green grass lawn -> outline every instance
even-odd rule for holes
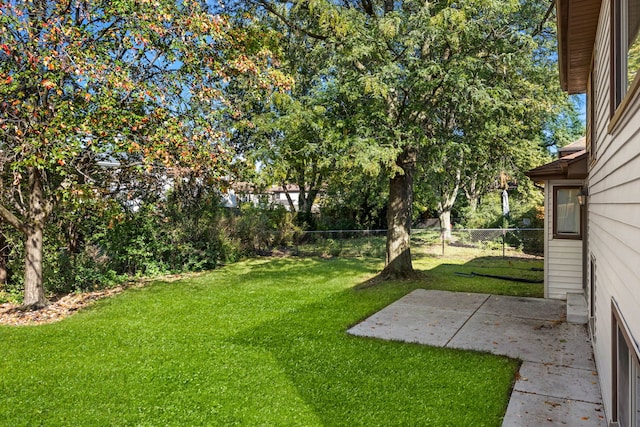
[[[518,362],[490,355],[354,337],[345,334],[345,329],[415,288],[424,288],[539,296],[542,285],[525,285],[480,278],[465,278],[452,274],[457,271],[526,272],[532,266],[541,266],[541,261],[503,261],[425,258],[415,264],[426,272],[424,279],[386,284],[356,291],[353,287],[372,277],[381,266],[378,260],[348,259],[262,259],[245,261],[181,281],[134,288],[106,300],[59,323],[25,327],[0,327],[0,424],[10,426],[104,425],[175,426],[220,425],[316,426],[399,425],[462,426],[500,426]]]

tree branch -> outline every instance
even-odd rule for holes
[[[16,216],[10,211],[4,207],[5,206],[0,205],[0,218],[13,227],[23,233],[26,233],[27,231],[25,224]]]
[[[257,0],[257,4],[258,3],[270,13],[274,15],[282,21],[286,25],[290,28],[295,31],[299,31],[308,36],[315,39],[320,40],[327,40],[329,37],[315,33],[314,33],[303,28],[290,20],[283,14],[279,12],[270,4],[265,0]]]
[[[373,5],[371,1],[372,0],[361,0],[361,6],[365,12],[367,14],[370,16],[374,16],[374,12]]]
[[[549,18],[554,8],[556,3],[555,0],[552,0],[542,20],[536,27],[531,35],[533,37],[534,37],[542,32],[545,24]]]

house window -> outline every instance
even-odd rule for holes
[[[614,111],[621,105],[628,94],[634,91],[637,86],[634,82],[640,69],[640,39],[639,35],[640,25],[640,0],[612,0],[613,11],[612,39],[613,61],[614,73],[612,73],[614,94],[612,98]]]
[[[613,326],[612,348],[613,352],[613,386],[614,406],[613,421],[617,422],[620,427],[635,427],[640,426],[640,360],[636,348],[615,302],[612,302]]]
[[[554,187],[553,220],[553,230],[554,238],[565,239],[581,239],[581,207],[578,201],[578,195],[580,191],[580,187]]]

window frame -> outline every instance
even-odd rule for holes
[[[628,33],[627,18],[629,1],[638,1],[636,0],[611,0],[611,17],[610,22],[611,42],[610,46],[611,56],[611,70],[610,77],[611,81],[610,106],[610,115],[609,132],[611,133],[627,109],[627,107],[636,94],[640,85],[640,69],[636,71],[632,82],[628,82],[628,77],[627,59],[629,47],[627,37]],[[625,23],[624,28],[622,23]]]
[[[576,199],[576,203],[579,209],[579,221],[577,234],[562,232],[557,232],[558,222],[558,194],[559,190],[579,190],[583,187],[579,185],[562,185],[562,186],[553,186],[553,221],[552,227],[553,235],[553,239],[582,240],[583,230],[583,206],[580,205]]]
[[[611,313],[612,320],[611,324],[612,386],[612,422],[622,427],[627,426],[626,421],[629,421],[629,426],[636,426],[640,421],[640,415],[638,415],[640,408],[640,351],[631,337],[626,323],[621,313],[616,301],[612,297],[611,306]],[[628,368],[628,387],[627,391],[629,399],[629,403],[628,412],[631,419],[620,422],[619,403],[620,403],[619,382],[619,360],[620,336],[624,341],[624,343],[627,348]]]

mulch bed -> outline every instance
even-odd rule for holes
[[[19,305],[8,303],[0,304],[0,324],[17,326],[20,325],[32,325],[50,323],[61,320],[82,308],[86,307],[97,300],[114,295],[121,292],[125,289],[122,285],[114,288],[90,292],[69,294],[59,297],[51,299],[46,307],[42,309],[29,311],[21,310]]]

